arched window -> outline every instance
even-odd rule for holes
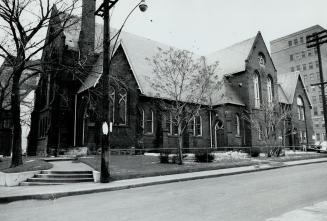
[[[109,106],[110,122],[114,123],[115,107],[114,109],[115,105],[115,91],[114,87],[110,86],[109,89]]]
[[[273,101],[273,85],[271,76],[268,76],[267,81],[267,96],[268,102],[270,105]]]
[[[262,140],[262,137],[263,133],[262,135],[263,132],[261,124],[259,124],[258,131],[258,139],[261,140]]]
[[[119,92],[119,103],[118,101],[119,107],[119,119],[120,117],[119,123],[122,125],[126,125],[127,123],[127,91],[125,89],[121,89]]]
[[[299,95],[297,98],[298,115],[298,119],[303,121],[305,120],[304,109],[303,101],[301,97]]]
[[[260,108],[261,99],[260,90],[260,80],[259,73],[256,71],[254,74],[253,82],[254,84],[254,90],[255,104],[255,108]]]
[[[190,123],[191,124],[191,128],[193,132],[193,135],[196,136],[202,136],[202,119],[200,115],[198,114],[195,116],[194,116]]]
[[[265,67],[266,63],[266,60],[264,55],[261,51],[258,55],[258,62],[261,67]]]
[[[145,120],[145,116],[144,109],[143,108],[139,108],[140,118],[140,126],[143,130],[144,132]]]
[[[238,114],[235,115],[236,119],[236,136],[240,136],[240,119]]]
[[[145,119],[146,117],[145,122],[145,133],[149,134],[153,134],[154,126],[153,122],[154,123],[153,119],[154,121],[154,114],[152,110],[150,109],[148,113],[146,114]]]

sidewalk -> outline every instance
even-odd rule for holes
[[[285,162],[281,164],[264,164],[253,166],[240,167],[216,170],[177,174],[171,175],[148,177],[144,178],[130,179],[115,181],[106,184],[96,183],[83,183],[62,185],[46,186],[28,186],[6,187],[0,187],[0,203],[7,203],[20,200],[37,199],[55,199],[61,197],[93,193],[126,189],[139,187],[153,185],[169,183],[183,181],[216,177],[246,173],[259,171],[279,168],[283,167],[327,162],[327,158],[322,158],[318,159],[315,159]]]
[[[286,213],[279,217],[272,218],[265,220],[268,221],[323,221],[327,220],[327,202],[325,201],[310,206],[295,210]]]

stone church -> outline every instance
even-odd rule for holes
[[[274,138],[280,145],[289,146],[311,144],[313,132],[311,114],[311,103],[299,73],[277,73],[260,31],[254,37],[204,56],[210,62],[220,62],[215,74],[224,82],[222,87],[214,93],[211,105],[205,104],[194,119],[192,127],[183,134],[185,148],[201,148],[210,147],[215,148],[261,146],[268,145],[262,135],[267,125],[254,125],[253,121],[245,119],[265,118],[264,104],[278,104],[282,107],[287,107],[292,114],[280,124],[276,125]],[[84,6],[81,20],[65,31],[43,52],[42,61],[51,60],[53,65],[42,67],[45,73],[39,82],[29,138],[28,154],[46,155],[55,150],[86,146],[92,151],[101,146],[101,122],[97,111],[101,103],[100,94],[102,67],[102,52],[101,48],[102,26],[95,23],[94,12],[95,8],[94,1],[83,1]],[[122,32],[113,50],[114,54],[111,63],[110,73],[124,83],[118,83],[113,78],[109,87],[110,119],[113,125],[111,135],[111,148],[144,148],[154,150],[158,148],[176,148],[178,143],[175,126],[163,119],[162,111],[155,105],[156,93],[155,89],[149,86],[148,79],[154,76],[152,68],[147,59],[154,57],[160,48],[166,51],[170,46],[142,37]],[[59,27],[57,22],[48,28],[48,35]]]

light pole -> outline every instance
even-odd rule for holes
[[[103,64],[102,87],[102,94],[103,98],[102,103],[102,141],[101,160],[101,164],[100,183],[108,183],[110,178],[109,165],[109,138],[110,136],[108,128],[109,116],[110,116],[109,109],[109,72],[110,66],[109,68],[110,60],[110,37],[109,14],[110,9],[120,0],[103,0],[103,1],[99,8],[96,10],[95,15],[102,17],[104,22],[103,37]],[[130,12],[128,16],[135,10],[138,6],[142,12],[146,11],[147,7],[145,0],[141,0],[134,9]],[[117,38],[120,36],[116,36]]]

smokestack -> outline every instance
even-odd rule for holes
[[[89,54],[93,54],[94,53],[95,35],[95,16],[94,14],[96,5],[96,1],[94,0],[83,0],[82,3],[82,11],[81,28],[79,38],[79,42],[78,42],[81,55],[81,57],[85,57]]]

